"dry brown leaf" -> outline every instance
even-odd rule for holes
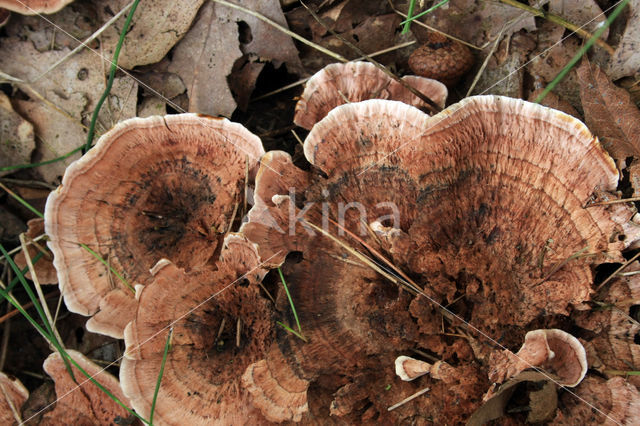
[[[524,64],[527,63],[529,53],[535,48],[535,41],[533,37],[527,34],[516,34],[511,37],[505,37],[500,43],[499,47],[488,63],[485,69],[477,83],[474,93],[491,94],[522,98],[523,92]]]
[[[0,58],[0,69],[9,74],[30,83],[17,85],[21,90],[30,95],[38,106],[30,104],[28,109],[35,114],[33,118],[25,115],[26,119],[33,121],[36,126],[38,159],[47,160],[71,151],[86,142],[85,131],[95,107],[104,90],[106,66],[96,53],[86,50],[81,51],[66,60],[66,62],[39,78],[51,65],[68,54],[69,49],[38,52],[30,41],[20,41],[14,38],[2,39],[3,54]],[[96,130],[98,135],[113,126],[116,122],[135,116],[137,99],[137,83],[129,77],[123,76],[115,79],[109,95],[99,114]],[[51,183],[58,183],[58,179],[69,160],[64,163],[54,163],[38,169],[45,179]],[[45,100],[39,99],[38,96],[43,96]],[[28,106],[22,103],[20,108]]]
[[[301,73],[303,69],[295,46],[291,37],[268,24],[248,14],[221,6],[215,10],[222,16],[226,15],[229,20],[247,24],[249,32],[242,36],[240,48],[244,55],[255,55],[263,61],[271,61],[277,69],[283,63],[287,64],[288,71],[294,73]],[[270,19],[284,27],[288,27],[287,23],[278,0],[238,0],[234,2],[239,4]]]
[[[221,115],[229,117],[237,107],[227,83],[227,77],[231,72],[234,62],[243,55],[238,46],[238,24],[224,15],[221,11],[221,7],[209,2],[202,7],[194,24],[185,37],[174,49],[172,62],[169,66],[168,70],[179,75],[186,86],[189,97],[189,111],[213,115]]]
[[[529,418],[534,419],[547,418],[555,411],[556,406],[550,407],[540,403],[542,401],[549,403],[557,402],[556,387],[550,380],[552,376],[535,371],[525,371],[510,379],[493,392],[491,389],[485,397],[489,396],[489,399],[479,408],[472,415],[467,422],[467,426],[481,426],[492,420],[497,419],[505,415],[505,410],[509,401],[516,389],[517,385],[523,382],[541,382],[544,384],[542,389],[537,392],[543,392],[531,397]]]
[[[606,16],[602,11],[595,0],[551,0],[549,3],[549,12],[553,13],[562,17],[568,21],[580,27],[589,32],[594,33],[606,20]],[[601,37],[604,41],[608,38],[609,31],[607,28]]]
[[[564,28],[550,22],[546,21],[540,24],[537,47],[530,55],[530,60],[526,69],[534,78],[534,88],[546,87],[560,72],[577,52],[583,42],[577,37],[568,38],[563,40]],[[569,103],[581,113],[580,96],[580,85],[574,71],[570,73],[555,87],[554,92]]]
[[[576,69],[580,85],[580,92],[586,123],[592,132],[597,135],[605,148],[617,160],[624,161],[625,157],[640,156],[640,111],[631,100],[629,93],[624,89],[615,86],[598,66],[583,59],[581,65]]]
[[[161,99],[154,97],[150,97],[145,99],[139,104],[137,112],[137,116],[142,118],[149,117],[155,115],[164,115],[167,113],[166,108],[166,103]]]
[[[606,69],[607,73],[612,80],[616,80],[623,77],[637,75],[640,71],[640,0],[631,0],[629,3],[626,28],[620,40],[617,45],[614,55],[609,60]]]
[[[564,112],[581,120],[582,118],[575,108],[568,102],[564,100],[553,92],[549,92],[545,97],[539,104]],[[531,102],[535,102],[536,98],[545,90],[542,88],[532,91],[527,99]]]
[[[26,224],[19,219],[19,218],[9,211],[2,206],[0,206],[0,241],[18,241],[18,235],[26,230]]]
[[[89,37],[101,24],[95,20],[96,12],[93,2],[75,2],[72,6],[64,8],[55,14],[49,15],[44,19],[39,15],[27,16],[19,15],[14,13],[6,28],[7,36],[16,37],[23,40],[27,39],[31,40],[38,51],[44,52],[52,49],[75,48],[78,44],[78,40],[83,40]],[[64,32],[58,29],[63,28]],[[93,47],[97,46],[89,44]]]
[[[304,71],[296,48],[291,37],[268,24],[250,15],[218,4],[215,11],[222,16],[226,16],[231,22],[237,22],[239,33],[240,49],[243,54],[242,58],[236,61],[234,70],[228,77],[229,84],[240,107],[245,109],[255,86],[257,78],[265,64],[270,61],[275,68],[279,68],[282,64],[286,64],[289,73],[300,74]],[[251,10],[259,13],[286,28],[288,25],[278,0],[245,0],[236,2]]]
[[[34,269],[39,283],[43,285],[54,284],[58,283],[56,270],[52,262],[53,256],[47,248],[45,242],[39,243],[40,249],[34,245],[29,243],[31,240],[44,234],[44,219],[40,218],[35,218],[27,221],[28,229],[26,233],[27,239],[27,250],[30,258],[33,263],[35,256],[41,252],[40,247],[46,252],[45,256],[33,264]],[[20,251],[14,257],[14,261],[21,271],[28,267],[24,251]],[[24,275],[28,279],[33,280],[30,270]]]
[[[7,96],[2,91],[0,93],[0,167],[29,163],[31,158],[31,154],[35,148],[34,131],[33,126],[16,112],[14,110]],[[0,176],[11,173],[11,171],[0,172]]]
[[[118,65],[126,69],[130,69],[136,66],[150,64],[160,61],[169,51],[187,32],[204,0],[185,0],[177,2],[170,0],[142,0],[137,7],[118,60]],[[126,17],[122,16],[113,26],[106,30],[102,37],[105,53],[110,58],[120,35]],[[131,0],[110,0],[107,6],[99,8],[103,22],[111,18],[128,4]]]
[[[39,162],[53,159],[73,150],[86,142],[86,131],[74,120],[41,102],[17,100],[16,107],[23,116],[28,117],[34,125],[37,141],[36,152],[33,161]],[[77,153],[61,161],[36,168],[45,181],[52,183],[58,183],[67,166],[80,157],[81,153]]]
[[[497,1],[461,0],[460,1],[450,2],[425,16],[424,22],[448,34],[454,35],[478,46],[482,46],[488,42],[492,42],[504,28],[503,36],[509,36],[521,30],[533,31],[537,28],[534,17],[529,13]],[[423,38],[419,34],[425,31],[416,25],[412,25],[412,30],[417,34],[419,39]]]

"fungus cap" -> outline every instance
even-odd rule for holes
[[[8,425],[16,423],[17,425],[17,420],[14,415],[13,411],[15,410],[17,414],[21,413],[23,404],[25,403],[29,396],[29,392],[20,381],[19,379],[0,372],[0,424]]]
[[[515,356],[506,350],[506,357],[494,367],[490,379],[495,382],[501,382],[514,376],[528,368],[539,367],[549,370],[558,377],[558,384],[563,386],[574,387],[578,385],[586,375],[588,368],[586,352],[582,344],[572,335],[562,330],[556,329],[541,329],[528,332],[525,337],[525,342]]]
[[[428,303],[425,309],[413,309],[422,298],[398,290],[344,247],[301,220],[317,225],[348,246],[358,249],[360,243],[345,232],[349,231],[386,256],[390,262],[414,280],[432,300],[453,310],[487,335],[509,346],[520,345],[527,325],[537,318],[552,315],[567,315],[590,299],[594,263],[624,261],[621,252],[640,239],[632,205],[622,204],[584,206],[601,192],[615,191],[619,177],[615,164],[584,124],[566,114],[520,100],[494,96],[470,97],[432,117],[409,105],[387,100],[370,100],[338,106],[314,126],[304,142],[304,152],[312,171],[270,172],[294,167],[286,154],[265,156],[256,185],[255,203],[241,231],[259,247],[261,258],[272,266],[283,264],[282,269],[299,317],[309,344],[287,335],[278,341],[290,349],[295,366],[308,381],[331,373],[352,381],[355,374],[375,381],[376,362],[415,347],[428,347],[431,340],[449,348],[452,344],[439,340],[432,323],[440,320],[439,311]],[[457,388],[470,401],[481,401],[479,390],[486,389],[486,364],[475,361],[470,349],[454,367],[460,371],[472,371]],[[452,397],[435,388],[425,400],[442,400]],[[445,405],[435,421],[444,422],[453,412]],[[397,422],[410,412],[418,416],[420,404],[412,412],[392,411]],[[476,407],[471,403],[455,416],[469,415]],[[571,258],[587,246],[589,256]],[[286,262],[286,253],[301,252]],[[369,401],[376,400],[372,387]]]
[[[69,425],[78,424],[115,424],[130,417],[128,411],[105,394],[103,390],[88,379],[75,365],[70,364],[76,381],[70,375],[60,354],[57,352],[50,354],[43,364],[44,371],[55,381],[55,389],[57,398],[55,408],[44,415],[42,424],[47,425],[65,424]],[[72,359],[87,373],[124,404],[129,406],[129,402],[123,393],[119,381],[102,367],[97,365],[82,354],[73,350],[66,350]]]
[[[260,140],[240,125],[227,120],[193,114],[180,114],[163,117],[136,118],[122,122],[103,135],[92,150],[67,168],[60,187],[49,196],[45,210],[45,226],[66,305],[73,312],[93,317],[87,324],[88,330],[121,338],[124,327],[132,318],[135,309],[134,286],[150,279],[149,269],[161,258],[168,258],[181,267],[189,269],[207,264],[230,226],[234,210],[241,204],[245,186],[245,171],[248,167],[252,179],[260,156],[264,153]]]
[[[45,248],[46,253],[39,261],[33,264],[39,283],[44,285],[57,283],[57,273],[51,259],[51,253]],[[35,218],[27,222],[28,229],[25,235],[30,239],[36,238],[44,233],[44,220],[40,218]],[[27,267],[26,257],[22,250],[14,256],[14,260],[16,264],[21,270]],[[35,256],[41,251],[27,240],[27,247],[32,263]],[[25,278],[32,279],[30,271],[25,274]]]
[[[426,107],[425,103],[396,81],[372,64],[367,62],[349,62],[344,64],[330,64],[315,74],[307,81],[304,91],[296,105],[294,123],[309,130],[333,109],[338,106],[350,102],[358,102],[374,98],[394,100],[400,101],[416,107]],[[439,107],[444,107],[448,92],[446,86],[436,80],[415,76],[404,76],[403,80],[435,102]]]
[[[75,0],[0,0],[0,7],[23,15],[50,14],[54,13],[58,11],[68,4]]]
[[[266,272],[260,268],[256,247],[238,234],[229,234],[225,239],[216,267],[188,272],[165,260],[160,267],[154,269],[153,281],[141,289],[139,302],[134,319],[125,329],[125,356],[121,364],[120,377],[125,394],[129,397],[135,410],[146,417],[150,412],[169,328],[173,330],[170,350],[167,357],[154,417],[163,424],[265,424],[266,420],[259,407],[252,404],[252,394],[242,385],[242,377],[248,366],[263,359],[272,342],[275,323],[269,303],[261,297],[258,285]],[[237,345],[237,320],[241,320],[240,345]]]

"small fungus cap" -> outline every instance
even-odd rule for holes
[[[2,389],[0,389],[0,424],[6,425],[17,424],[13,411],[14,410],[19,414],[21,413],[23,404],[25,403],[29,396],[29,392],[20,381],[19,379],[1,372],[0,373],[0,385]]]
[[[133,320],[125,329],[125,356],[121,364],[120,379],[124,390],[136,411],[147,417],[150,412],[167,337],[171,327],[173,332],[154,415],[159,424],[184,424],[195,425],[218,424],[265,424],[266,420],[259,407],[252,403],[253,395],[243,386],[242,377],[247,367],[263,359],[273,340],[275,320],[270,305],[260,294],[259,283],[267,272],[260,268],[257,251],[254,245],[238,234],[229,234],[225,239],[215,268],[187,271],[166,260],[154,270],[153,281],[141,289],[138,306]]]
[[[0,7],[23,15],[47,14],[51,14],[58,11],[68,4],[75,0],[0,0]]]
[[[124,327],[132,318],[135,308],[133,287],[137,284],[145,284],[150,278],[149,269],[163,257],[188,270],[206,264],[216,251],[218,245],[229,228],[237,206],[242,204],[247,166],[252,179],[263,151],[260,140],[242,126],[227,120],[192,114],[181,114],[142,119],[136,118],[122,122],[101,137],[96,146],[67,169],[60,187],[49,196],[45,210],[45,228],[49,238],[61,291],[70,311],[89,316],[96,314],[87,324],[88,330],[121,338]]]
[[[333,109],[348,102],[358,102],[370,99],[386,99],[400,101],[416,107],[426,107],[425,103],[396,81],[372,64],[367,62],[351,62],[343,64],[330,64],[315,74],[307,81],[304,91],[296,105],[294,123],[309,130]],[[403,80],[435,102],[439,107],[444,107],[448,92],[446,86],[436,80],[415,76],[404,76]]]
[[[55,381],[55,389],[57,398],[55,408],[44,415],[41,425],[56,425],[63,424],[68,425],[91,424],[115,424],[129,417],[129,413],[124,408],[109,397],[97,386],[92,382],[76,367],[70,363],[75,379],[71,377],[60,354],[55,352],[46,359],[43,365],[44,370]],[[72,359],[87,373],[124,404],[129,406],[129,402],[123,392],[117,379],[100,366],[96,364],[79,352],[72,350],[66,350]]]
[[[540,329],[527,332],[525,341],[516,355],[508,353],[506,358],[499,362],[492,375],[492,380],[501,382],[514,376],[526,369],[536,367],[541,367],[558,377],[558,384],[569,387],[575,387],[582,381],[588,371],[587,356],[583,346],[578,339],[563,330],[555,329]]]

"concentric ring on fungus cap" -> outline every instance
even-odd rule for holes
[[[60,187],[49,196],[45,210],[45,227],[66,306],[73,312],[92,317],[87,323],[87,329],[121,339],[124,327],[132,319],[135,312],[134,285],[146,283],[150,278],[149,270],[160,258],[168,258],[186,270],[205,265],[215,253],[222,238],[229,229],[234,210],[243,204],[246,168],[254,175],[258,160],[264,152],[259,138],[240,125],[227,120],[192,114],[181,114],[124,121],[102,136],[94,148],[67,169]],[[127,286],[82,244],[96,253],[127,281]]]
[[[284,262],[286,252],[299,251],[298,262],[285,262],[283,271],[309,344],[285,334],[279,344],[287,348],[309,382],[334,373],[356,385],[378,421],[407,419],[414,415],[434,415],[434,423],[464,421],[478,406],[488,378],[466,339],[456,336],[460,323],[451,324],[452,335],[442,336],[443,318],[426,298],[402,292],[329,239],[316,232],[312,237],[301,222],[289,223],[291,210],[357,249],[365,250],[362,245],[322,219],[339,220],[339,207],[355,201],[365,209],[370,230],[362,229],[361,212],[355,207],[343,213],[345,227],[367,242],[422,287],[424,292],[506,347],[517,349],[536,319],[564,317],[591,298],[593,266],[603,261],[622,261],[621,251],[638,239],[638,226],[631,221],[635,211],[627,204],[584,207],[597,193],[616,190],[619,175],[614,163],[583,123],[561,112],[519,100],[494,96],[470,97],[432,117],[408,105],[388,100],[371,100],[337,107],[313,127],[304,144],[305,155],[315,169],[310,172],[296,171],[277,175],[271,171],[294,167],[286,153],[265,155],[256,184],[256,203],[241,231],[259,246],[261,257],[274,266]],[[386,379],[379,365],[393,365],[394,358],[415,347],[428,349],[464,373],[458,386],[444,386],[423,376],[416,385],[432,389],[411,404],[411,408],[387,413],[386,409],[411,393],[380,392]],[[361,420],[357,411],[346,414],[351,421]],[[399,220],[392,219],[394,205]]]
[[[153,269],[154,281],[141,289],[136,317],[125,329],[126,353],[121,365],[120,378],[123,389],[136,411],[148,418],[163,357],[163,350],[170,327],[173,333],[154,415],[159,424],[217,425],[265,424],[270,421],[299,420],[306,407],[306,383],[295,378],[284,360],[270,370],[263,360],[274,339],[275,318],[271,303],[261,295],[258,285],[267,271],[260,268],[256,247],[239,234],[231,234],[226,237],[215,269],[195,270],[189,273],[164,259]],[[239,340],[237,324],[241,320]]]
[[[330,64],[312,76],[307,82],[295,110],[294,123],[308,130],[337,106],[350,102],[358,102],[370,99],[386,99],[398,101],[421,108],[427,106],[423,100],[416,96],[395,80],[391,78],[373,64],[366,62],[349,62],[344,64]],[[432,100],[440,107],[444,107],[448,92],[447,87],[439,81],[423,77],[409,75],[402,78],[406,83],[412,86]]]

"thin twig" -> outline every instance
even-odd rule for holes
[[[341,62],[347,62],[350,61],[342,56],[304,38],[257,12],[251,10],[239,5],[222,0],[212,0],[212,1],[243,12],[252,16],[272,26],[280,31],[305,44]]]
[[[587,208],[597,206],[609,205],[613,204],[640,201],[640,197],[631,197],[633,198],[620,199],[616,199],[599,202],[596,202],[588,204],[584,207]]]
[[[572,254],[568,257],[554,266],[545,276],[545,277],[535,284],[534,287],[541,285],[543,283],[559,270],[572,260],[579,258],[584,252],[588,250],[589,246],[586,246]]]
[[[64,343],[59,333],[54,324],[53,318],[51,314],[45,297],[38,279],[37,274],[33,265],[32,260],[27,248],[26,243],[25,234],[21,233],[19,236],[20,243],[23,250],[23,254],[29,270],[33,284],[38,295],[44,313],[51,326],[55,339],[57,339],[61,347],[64,348]]]
[[[471,85],[466,93],[466,97],[469,97],[475,88],[477,83],[484,72],[489,61],[493,56],[499,45],[504,32],[507,26],[504,26],[500,31],[493,45],[474,78]]]
[[[623,270],[640,257],[640,252],[638,252],[638,253],[624,263],[617,269],[598,286],[595,290],[597,292],[610,281],[617,276],[617,274]]]
[[[132,1],[104,24],[104,25],[92,34],[62,58],[57,61],[46,70],[30,82],[35,83],[51,71],[64,62],[84,47],[84,46],[89,44],[99,36],[109,27],[125,13],[132,6],[134,2]]]
[[[279,88],[272,91],[259,96],[250,100],[250,102],[254,102],[274,95],[295,87],[302,85],[308,81],[312,77],[307,77]],[[401,44],[377,51],[368,55],[370,57],[374,57],[397,50],[410,46],[416,43],[416,40],[401,43]],[[359,61],[365,59],[364,55],[352,60],[355,61]]]
[[[0,324],[9,319],[15,316],[20,314],[20,311],[18,309],[14,309],[0,317]],[[61,295],[60,294],[57,290],[51,292],[46,295],[45,294],[45,299],[49,299],[57,295]],[[29,302],[24,305],[21,307],[25,310],[29,309],[29,308],[33,307],[33,302]]]
[[[515,0],[498,0],[502,3],[528,12],[537,17],[543,18],[551,22],[561,26],[575,33],[582,38],[587,40],[594,36],[582,28],[569,22],[557,15],[545,11],[519,2]],[[614,49],[601,39],[598,39],[594,42],[606,50],[609,54],[613,56],[615,52]]]
[[[414,21],[411,23],[414,23],[425,28],[442,35],[452,40],[456,41],[469,47],[476,50],[483,50],[486,46],[479,47],[473,44],[461,39],[443,32],[420,21]],[[387,0],[388,4],[395,13],[405,18],[408,18],[408,15],[402,12],[395,7],[391,0]]]
[[[431,389],[427,387],[415,393],[399,402],[399,403],[395,404],[388,408],[388,411],[391,411],[405,404],[422,395],[430,390]]]

